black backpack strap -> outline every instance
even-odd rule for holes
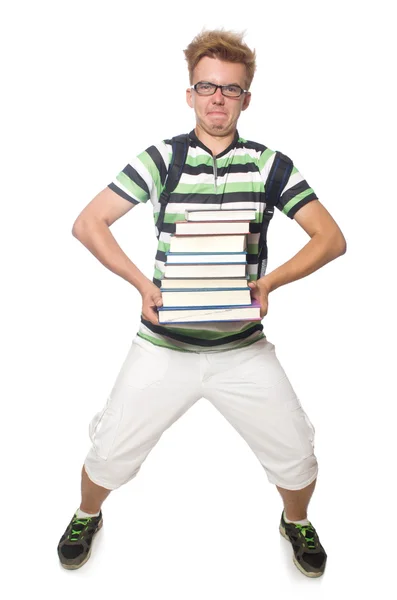
[[[159,236],[163,225],[165,212],[170,195],[178,185],[187,157],[189,146],[189,134],[182,134],[172,138],[172,158],[169,167],[164,187],[159,199],[160,206],[160,210],[156,224]]]
[[[266,183],[265,194],[265,201],[266,205],[264,210],[262,223],[258,246],[258,278],[263,277],[266,271],[268,253],[267,248],[267,232],[270,221],[274,213],[274,209],[280,198],[283,189],[289,178],[293,168],[293,163],[287,156],[277,151]]]

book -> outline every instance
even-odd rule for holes
[[[228,306],[222,307],[192,308],[182,309],[166,308],[162,307],[158,309],[159,324],[188,323],[199,322],[222,321],[234,321],[238,320],[261,321],[259,303],[254,302],[249,306],[240,306],[232,307]]]
[[[248,287],[248,279],[244,278],[227,278],[223,279],[219,278],[207,278],[199,279],[195,278],[175,279],[163,278],[161,281],[161,290],[192,289],[203,289],[207,290],[211,289],[228,288],[233,289],[237,288],[239,289]]]
[[[166,252],[166,265],[171,264],[209,264],[230,263],[228,264],[242,263],[246,264],[246,252],[236,253],[219,253],[215,254],[211,253],[170,253]]]
[[[196,252],[197,253],[202,252],[206,253],[215,252],[243,252],[246,248],[247,242],[246,235],[229,235],[219,235],[181,236],[172,235],[170,242],[169,252],[173,253],[177,252],[184,253]]]
[[[219,278],[242,277],[246,277],[246,262],[238,264],[172,264],[166,263],[164,269],[164,278]]]
[[[196,210],[192,211],[188,210],[185,211],[185,219],[188,221],[231,221],[254,220],[256,215],[256,209],[215,209],[213,210]]]
[[[175,290],[177,291],[163,290],[162,295],[163,307],[199,307],[230,306],[251,305],[251,299],[250,288],[242,289],[225,289],[205,290],[201,289],[191,290]]]
[[[240,219],[225,220],[221,218],[226,211],[210,211],[220,213],[217,219],[203,220],[200,216],[197,222],[177,221],[175,233],[171,235],[168,250],[165,254],[164,274],[160,284],[162,293],[163,305],[158,309],[159,323],[197,323],[213,321],[260,320],[260,305],[252,300],[247,278],[247,235],[249,231],[249,220],[241,218],[241,211],[233,211],[239,213]],[[209,282],[223,280],[231,282],[229,288],[224,282],[217,287]],[[255,217],[255,210],[245,216]],[[236,287],[236,277],[242,284]],[[197,211],[201,213],[209,211]]]
[[[211,235],[234,234],[245,234],[249,233],[249,221],[205,221],[199,222],[180,221],[176,222],[175,235]]]

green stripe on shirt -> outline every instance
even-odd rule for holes
[[[284,207],[282,211],[284,214],[288,215],[291,209],[307,196],[314,193],[313,189],[312,188],[308,188],[308,189],[291,199]]]
[[[141,202],[146,202],[149,198],[146,192],[143,190],[123,172],[121,172],[117,175],[116,180],[118,181],[128,190],[135,199]]]
[[[157,166],[152,159],[148,153],[145,151],[138,156],[138,157],[149,172],[156,187],[157,193],[158,198],[161,193],[161,179],[159,171]]]

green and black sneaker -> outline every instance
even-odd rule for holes
[[[91,547],[94,536],[101,529],[103,522],[101,513],[97,516],[88,518],[77,518],[76,513],[73,517],[61,539],[58,546],[58,555],[62,566],[66,569],[77,569],[84,565],[89,559],[91,552]]]
[[[309,577],[319,577],[324,573],[327,557],[326,553],[320,542],[315,529],[311,523],[305,526],[292,523],[286,523],[284,519],[284,511],[282,515],[279,529],[282,536],[286,539],[291,542],[293,548],[294,554],[293,560],[298,569],[304,574]]]

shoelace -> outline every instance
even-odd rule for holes
[[[307,543],[308,548],[311,549],[315,549],[316,547],[315,540],[314,538],[315,532],[314,528],[310,525],[303,525],[295,524],[295,525],[303,535]],[[313,537],[308,537],[311,535]]]
[[[73,542],[77,541],[89,522],[93,519],[89,518],[83,519],[74,518],[72,524],[72,531],[70,535],[69,536],[69,540]],[[75,529],[74,528],[75,526],[79,527]]]

